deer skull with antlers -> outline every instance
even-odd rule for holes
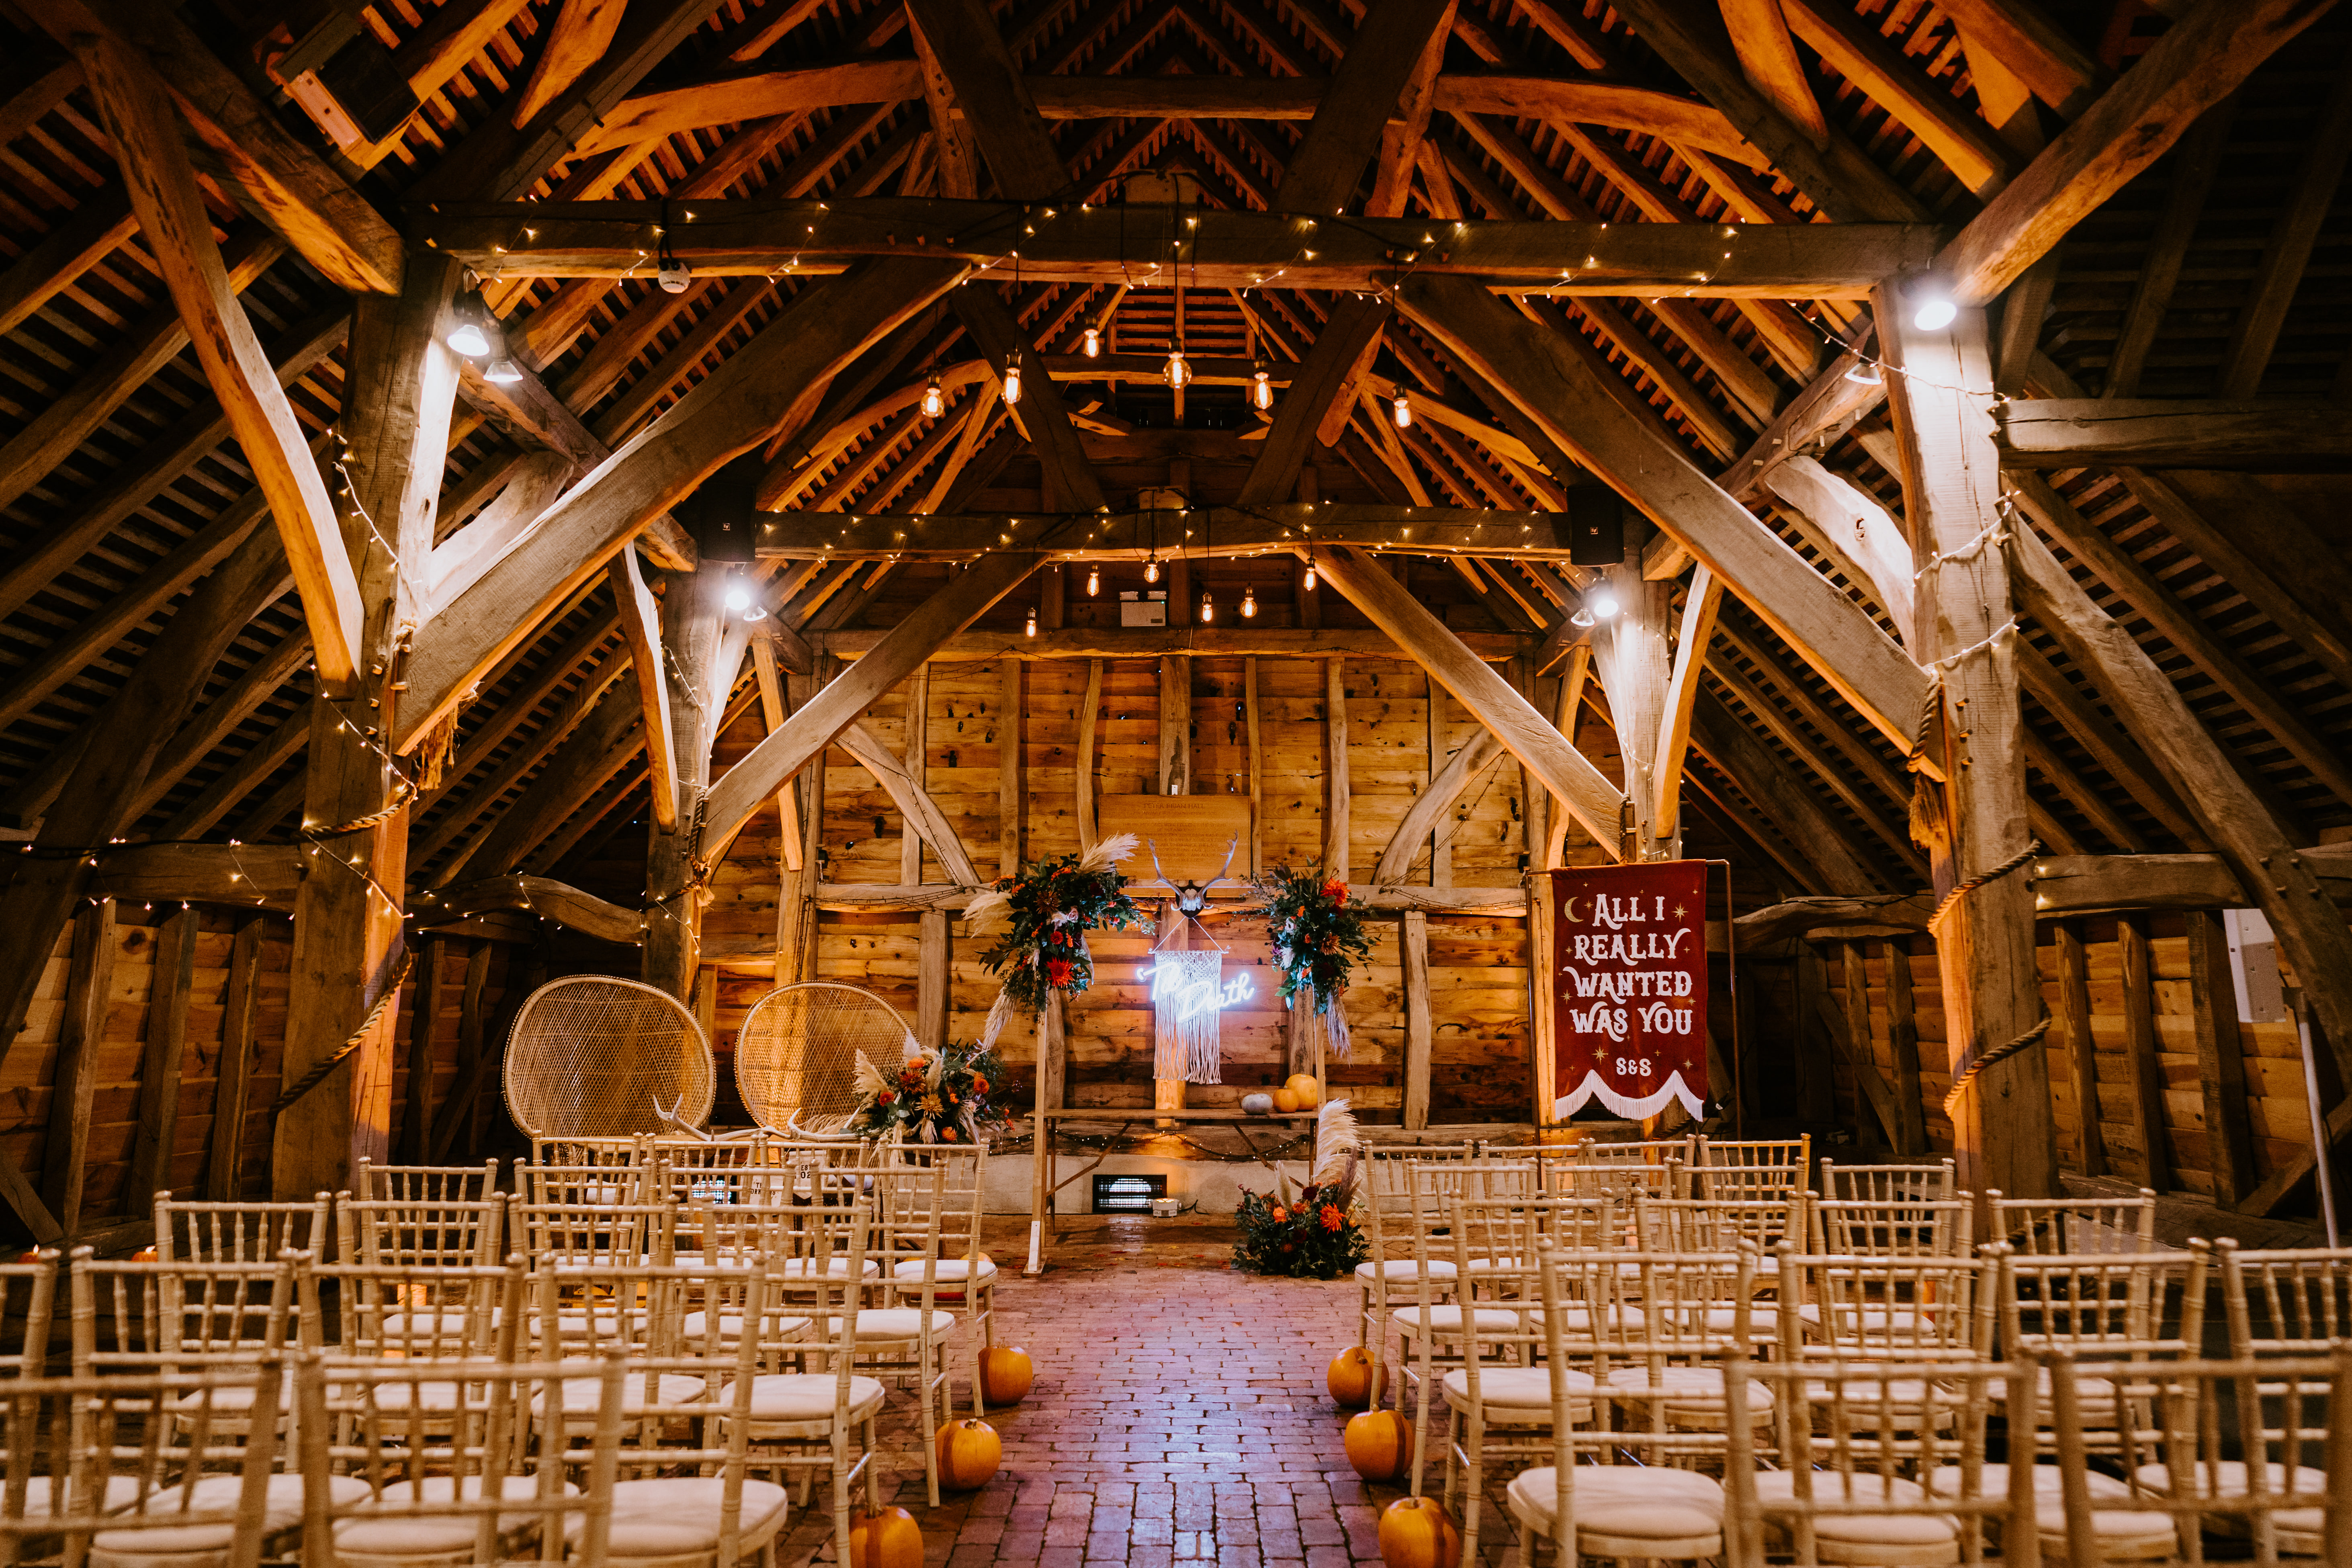
[[[1154,868],[1160,880],[1173,889],[1178,913],[1196,917],[1205,910],[1209,890],[1226,877],[1238,848],[1238,837],[1229,839],[1228,850],[1224,862],[1216,875],[1202,882],[1181,881],[1168,876],[1158,861],[1155,840],[1149,841]]]

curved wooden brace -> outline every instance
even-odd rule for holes
[[[1382,886],[1401,883],[1410,869],[1422,846],[1470,783],[1503,752],[1502,742],[1490,731],[1481,730],[1446,762],[1406,813],[1380,858],[1371,881]]]
[[[907,765],[862,722],[852,724],[837,742],[872,773],[918,834],[931,846],[948,877],[960,886],[973,887],[981,882],[968,853],[946,815]]]

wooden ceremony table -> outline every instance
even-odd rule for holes
[[[1053,1181],[1056,1124],[1076,1121],[1095,1121],[1118,1129],[1111,1136],[1117,1140],[1142,1122],[1170,1122],[1228,1126],[1235,1130],[1253,1156],[1270,1170],[1276,1169],[1249,1133],[1249,1123],[1313,1123],[1320,1112],[1314,1110],[1255,1115],[1236,1110],[1202,1110],[1086,1107],[1033,1110],[1033,1202],[1029,1252],[1024,1276],[1043,1273],[1042,1247],[1053,1218],[1052,1205],[1055,1194],[1100,1167],[1111,1151],[1106,1146],[1094,1160],[1060,1183]]]

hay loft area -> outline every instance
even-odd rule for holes
[[[127,1252],[150,1243],[154,1194],[247,1201],[348,1188],[358,1160],[455,1165],[522,1150],[500,1089],[513,1021],[536,988],[572,974],[635,977],[677,999],[716,1053],[713,1126],[749,1123],[730,1065],[751,1007],[781,984],[829,979],[877,994],[927,1048],[981,1037],[1002,983],[964,907],[993,879],[1135,831],[1128,890],[1150,915],[1224,949],[1217,1081],[1161,1077],[1148,936],[1098,931],[1091,984],[1005,1025],[990,1207],[1086,1213],[1097,1174],[1149,1176],[1213,1215],[1304,1144],[1239,1102],[1308,1073],[1381,1141],[1528,1140],[1562,1120],[1549,868],[1708,860],[1706,1131],[1812,1137],[1817,1154],[1954,1156],[1969,1191],[2148,1185],[2210,1233],[2317,1215],[2315,1167],[2352,1129],[2351,302],[2343,176],[2352,141],[2352,20],[2315,0],[3,0],[0,565],[0,1215],[26,1243]],[[1339,1003],[1349,1051],[1282,1001],[1261,882],[1282,867],[1342,884],[1370,941]],[[1177,907],[1224,863],[1195,928]]]

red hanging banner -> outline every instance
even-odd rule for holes
[[[1701,1116],[1708,1090],[1705,1025],[1708,978],[1705,928],[1706,861],[1683,860],[1549,871],[1554,937],[1551,961],[1555,1044],[1555,1117],[1563,1120],[1595,1098],[1622,1118],[1646,1118],[1677,1100],[1694,1119]]]

